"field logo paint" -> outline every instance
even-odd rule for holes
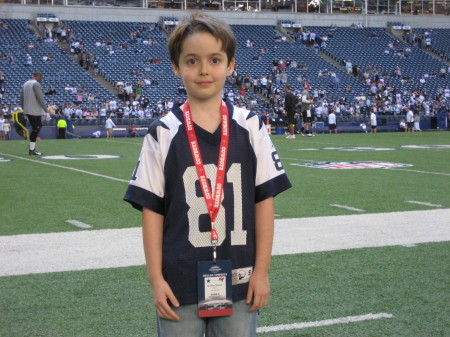
[[[117,155],[54,155],[52,156],[41,156],[40,158],[44,159],[59,160],[76,160],[95,159],[113,159],[120,158],[123,156]]]
[[[401,148],[416,149],[450,149],[450,145],[402,145]]]
[[[0,158],[0,163],[5,162],[11,162],[12,160],[7,158],[1,157]]]
[[[307,151],[326,150],[347,151],[347,152],[368,151],[390,151],[396,150],[398,149],[394,148],[374,147],[324,147],[320,148],[309,148],[289,149],[284,150],[287,151]]]
[[[405,167],[414,166],[410,164],[394,163],[385,162],[369,161],[356,161],[354,162],[330,162],[308,163],[304,164],[294,163],[290,165],[309,167],[315,168],[330,169],[365,169],[386,168]]]

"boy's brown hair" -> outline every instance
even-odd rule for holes
[[[209,15],[199,12],[197,12],[183,19],[175,29],[169,38],[168,43],[168,48],[171,61],[175,66],[179,67],[179,58],[181,54],[182,44],[186,38],[194,33],[203,32],[209,33],[222,42],[222,48],[227,55],[227,59],[228,65],[233,58],[234,58],[236,46],[236,39],[229,25],[222,21]]]

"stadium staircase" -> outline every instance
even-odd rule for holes
[[[399,42],[405,42],[403,39],[401,30],[394,30],[391,25],[386,29],[386,33]],[[440,57],[434,49],[430,50],[428,50],[425,48],[420,49],[425,53],[429,55],[439,61],[441,61]],[[450,65],[450,61],[443,61],[448,65]],[[415,44],[410,44],[413,45]]]
[[[94,79],[102,86],[111,93],[112,97],[117,95],[117,91],[113,84],[112,84],[99,74],[95,74],[95,73],[92,67],[90,67],[89,70],[83,69],[83,70],[88,72],[90,76]],[[62,50],[66,51],[66,52],[72,59],[72,60],[78,64],[76,55],[70,53],[70,44],[58,40],[57,44]]]

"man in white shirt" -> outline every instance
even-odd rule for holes
[[[407,124],[406,132],[413,132],[414,122],[414,115],[410,107],[407,108],[406,119],[406,126]]]
[[[108,116],[108,117],[105,123],[105,128],[107,132],[107,138],[112,138],[113,136],[113,128],[116,127],[115,123],[112,121],[111,116]]]
[[[370,121],[371,129],[371,133],[377,133],[377,119],[376,114],[372,111],[370,115]]]
[[[331,110],[328,116],[329,133],[331,134],[334,129],[334,133],[337,134],[336,121],[336,116],[333,110]]]

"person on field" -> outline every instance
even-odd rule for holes
[[[64,139],[66,138],[67,124],[66,120],[64,118],[58,117],[57,118],[57,139]]]
[[[375,112],[373,110],[370,114],[370,119],[369,117],[371,129],[371,133],[376,133],[377,131],[377,117]]]
[[[108,115],[106,122],[105,120],[106,137],[109,138],[113,138],[113,128],[117,127],[116,126],[114,122],[112,120],[111,115]]]
[[[289,135],[285,138],[290,139],[294,139],[296,138],[294,133],[295,125],[295,117],[296,99],[293,93],[292,93],[289,83],[284,86],[285,95],[285,99],[284,108],[287,120]]]
[[[328,116],[329,133],[331,134],[334,131],[335,134],[337,134],[337,127],[336,120],[336,116],[334,112],[334,110],[331,110]]]
[[[270,264],[274,227],[274,214],[273,197],[291,186],[264,124],[256,114],[235,106],[228,100],[221,100],[226,78],[234,71],[236,40],[229,26],[216,18],[202,13],[195,13],[181,21],[169,38],[168,49],[175,75],[181,78],[187,92],[187,100],[180,106],[176,105],[165,115],[152,124],[144,140],[139,160],[125,195],[124,199],[142,212],[143,238],[147,269],[157,316],[158,336],[209,337],[256,336],[256,322],[259,310],[267,304],[270,293],[268,273]]]
[[[42,153],[36,150],[36,142],[40,131],[42,127],[42,117],[48,109],[47,104],[43,96],[41,84],[43,77],[40,72],[33,72],[33,78],[27,81],[22,88],[20,95],[20,103],[31,125],[31,129],[29,147],[29,155],[42,155]]]

